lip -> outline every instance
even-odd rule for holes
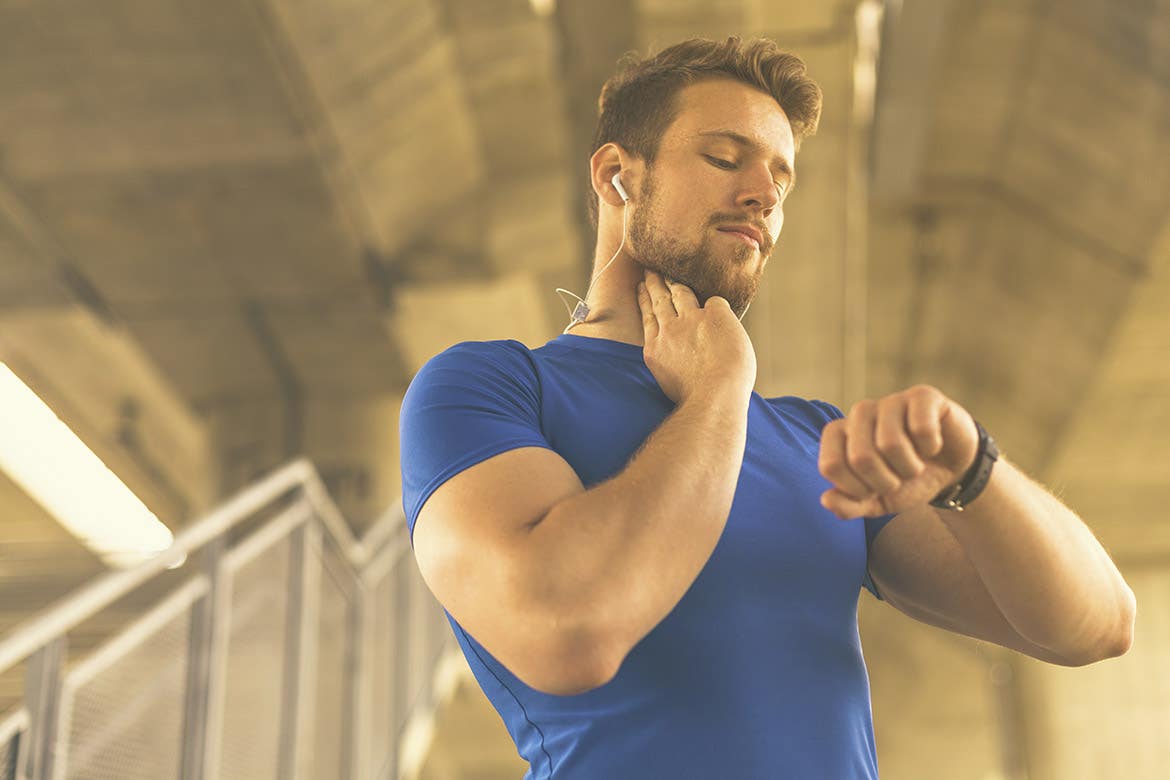
[[[720,232],[739,234],[754,243],[756,249],[759,250],[763,244],[762,234],[756,229],[750,226],[744,225],[734,225],[717,228]]]

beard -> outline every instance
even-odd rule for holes
[[[655,200],[652,172],[647,169],[639,205],[632,213],[629,234],[631,255],[636,263],[660,274],[665,278],[685,285],[692,290],[702,307],[711,296],[724,297],[737,317],[741,317],[757,293],[762,272],[771,247],[761,247],[759,264],[752,267],[757,251],[744,242],[717,240],[713,228],[720,224],[748,221],[731,214],[714,214],[703,227],[702,238],[698,243],[689,243],[658,228],[656,217],[660,213]]]

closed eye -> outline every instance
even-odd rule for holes
[[[718,168],[724,170],[735,170],[738,166],[733,162],[709,155],[704,154],[703,156],[709,163]],[[779,182],[773,182],[782,197],[786,191],[786,186]]]
[[[736,167],[735,163],[716,157],[709,155],[703,155],[710,163],[716,167],[726,170],[734,170]]]

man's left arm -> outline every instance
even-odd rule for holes
[[[920,620],[1026,652],[1046,660],[1079,665],[1123,654],[1132,642],[1136,600],[1115,565],[1087,527],[1070,509],[1002,457],[995,465],[985,489],[961,512],[931,507],[928,502],[967,473],[978,451],[978,432],[969,413],[932,386],[919,386],[880,399],[858,402],[845,418],[828,423],[823,432],[819,469],[834,486],[822,495],[822,504],[843,519],[892,513],[900,514],[876,540],[869,570],[889,602]],[[898,546],[879,545],[890,531],[898,534]]]

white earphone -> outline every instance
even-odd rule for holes
[[[628,202],[630,199],[621,182],[620,177],[620,172],[614,174],[611,180],[614,187],[624,202]]]

